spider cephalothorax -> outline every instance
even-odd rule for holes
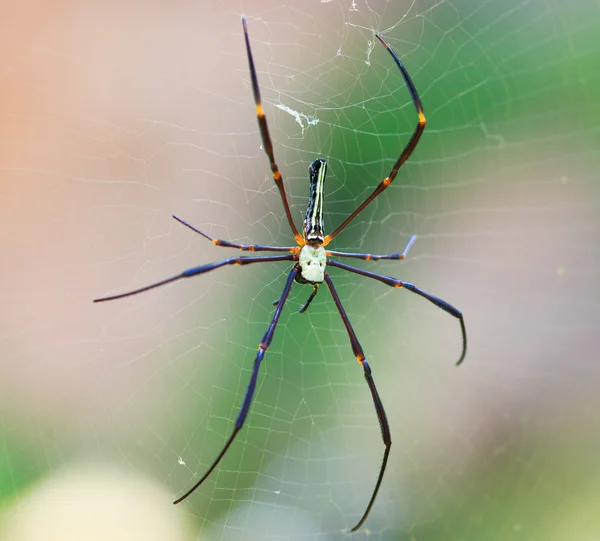
[[[300,273],[295,280],[300,283],[319,284],[323,282],[325,278],[325,269],[327,261],[326,251],[324,247],[320,245],[305,244],[300,250],[299,255],[299,260],[298,264],[300,268]]]
[[[462,353],[457,364],[461,363],[466,354],[467,341],[464,320],[461,312],[443,300],[427,293],[410,283],[348,265],[331,258],[341,257],[375,261],[404,259],[415,238],[411,237],[402,253],[379,255],[330,251],[325,248],[364,208],[392,183],[402,165],[413,152],[425,127],[425,118],[419,96],[411,79],[399,58],[381,35],[376,34],[377,38],[388,51],[399,69],[408,88],[418,116],[418,121],[411,138],[401,152],[389,174],[357,208],[331,233],[325,236],[323,221],[323,193],[327,164],[323,159],[316,160],[309,166],[310,186],[309,202],[304,225],[304,236],[299,233],[293,221],[282,177],[274,157],[273,147],[261,101],[256,71],[251,51],[246,22],[242,19],[252,87],[255,103],[259,128],[274,180],[281,196],[285,213],[297,246],[289,247],[279,247],[254,244],[244,245],[213,238],[178,217],[174,216],[179,222],[211,241],[216,246],[227,247],[254,252],[258,251],[279,252],[279,255],[240,257],[231,257],[221,261],[188,269],[177,275],[129,292],[96,299],[94,303],[130,296],[181,279],[203,274],[223,266],[285,261],[294,263],[289,273],[281,296],[276,303],[275,313],[259,345],[252,372],[233,430],[223,448],[205,474],[182,496],[173,503],[180,503],[198,488],[218,465],[245,422],[255,393],[260,365],[271,342],[280,316],[294,281],[313,285],[313,292],[299,311],[304,313],[317,293],[319,284],[326,283],[347,331],[354,354],[363,369],[378,419],[385,449],[377,480],[366,509],[352,532],[361,527],[370,512],[382,482],[391,446],[391,435],[383,404],[377,391],[370,367],[327,270],[326,265],[371,278],[396,288],[404,288],[424,298],[459,320],[461,328],[463,344]]]

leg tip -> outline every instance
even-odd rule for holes
[[[379,41],[387,48],[389,49],[389,45],[385,40],[380,33],[376,33],[376,36]],[[352,531],[354,531],[353,529]]]

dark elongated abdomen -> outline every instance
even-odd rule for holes
[[[320,158],[311,163],[309,167],[310,191],[308,206],[306,216],[304,223],[304,230],[306,242],[313,244],[322,244],[324,237],[323,208],[323,197],[324,185],[327,168],[327,162]]]

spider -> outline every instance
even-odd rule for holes
[[[172,216],[180,223],[218,246],[253,252],[280,252],[276,255],[230,257],[221,261],[188,269],[177,275],[129,292],[96,299],[93,302],[104,302],[138,294],[181,279],[203,274],[224,266],[286,261],[295,262],[288,275],[281,297],[274,304],[276,308],[266,332],[259,344],[249,383],[232,432],[221,451],[201,479],[173,503],[180,503],[193,493],[209,476],[217,466],[244,425],[254,397],[261,363],[272,340],[283,308],[294,282],[311,285],[313,290],[299,312],[305,312],[317,294],[320,285],[325,281],[348,334],[353,352],[364,372],[364,376],[370,391],[378,419],[385,448],[377,480],[370,499],[362,516],[351,531],[357,531],[368,517],[382,483],[392,443],[390,429],[382,401],[377,390],[370,366],[326,268],[329,266],[377,280],[392,287],[406,289],[424,298],[459,320],[462,334],[462,352],[456,366],[465,358],[467,346],[466,330],[462,313],[444,300],[429,294],[408,282],[354,267],[331,258],[350,258],[375,261],[384,260],[403,260],[416,238],[413,234],[402,253],[379,255],[364,253],[350,253],[327,250],[326,246],[372,201],[392,183],[400,168],[413,152],[425,128],[426,121],[419,95],[406,69],[392,48],[379,33],[375,35],[392,57],[407,86],[418,115],[418,122],[408,143],[402,150],[389,174],[357,208],[331,233],[325,235],[323,216],[323,195],[328,162],[320,157],[309,166],[310,193],[302,234],[296,228],[291,213],[281,173],[275,161],[273,146],[261,100],[256,70],[251,50],[246,20],[242,18],[243,29],[259,129],[275,183],[279,191],[288,223],[298,245],[293,247],[279,247],[254,244],[244,245],[213,238],[177,216]]]

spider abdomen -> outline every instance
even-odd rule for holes
[[[324,191],[324,185],[327,169],[327,163],[324,159],[320,158],[312,162],[309,168],[310,189],[309,200],[304,225],[305,238],[308,243],[319,244],[323,243],[324,239],[323,205]]]
[[[314,284],[323,283],[325,270],[327,260],[325,248],[322,246],[314,246],[306,243],[301,249],[299,253],[299,257],[300,277],[303,282]]]

